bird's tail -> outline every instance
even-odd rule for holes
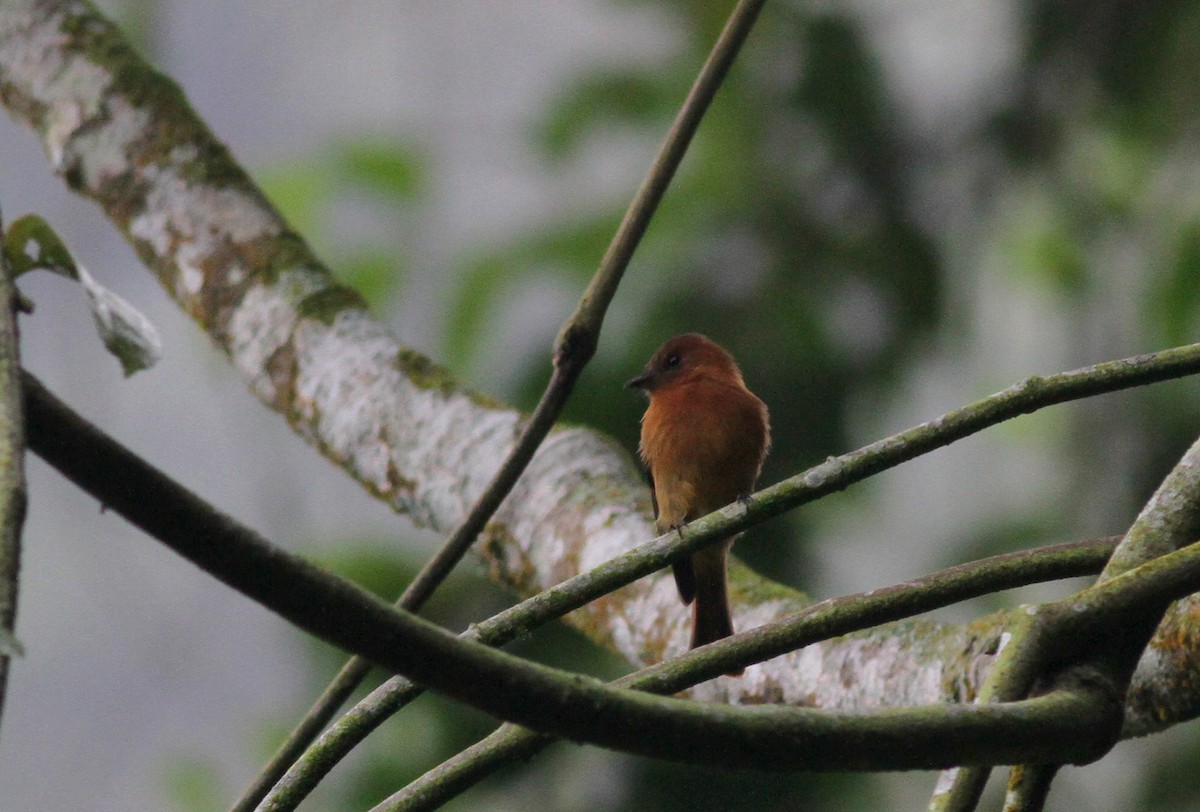
[[[727,589],[727,560],[730,542],[718,544],[694,554],[691,559],[695,591],[691,648],[695,648],[733,635],[733,627]],[[743,673],[742,668],[726,673],[730,676],[739,676]]]

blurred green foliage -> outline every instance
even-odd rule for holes
[[[387,223],[397,225],[411,218],[425,188],[425,162],[417,150],[406,142],[369,136],[344,139],[328,146],[323,156],[308,156],[260,172],[258,182],[294,229],[306,236],[342,282],[358,290],[372,307],[381,308],[400,292],[405,264],[403,228],[375,229],[357,224],[355,215],[367,207],[379,211]]]
[[[206,760],[203,755],[197,754],[186,758],[176,757],[171,758],[166,769],[166,784],[174,808],[185,810],[199,810],[219,808],[225,804],[230,788],[221,779],[220,770]]]

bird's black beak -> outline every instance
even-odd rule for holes
[[[636,377],[629,380],[625,385],[625,389],[646,389],[652,377],[652,372],[644,371]]]

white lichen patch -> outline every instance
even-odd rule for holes
[[[272,210],[263,207],[259,199],[235,188],[190,183],[171,171],[165,171],[157,185],[158,200],[147,198],[148,208],[164,208],[169,214],[175,235],[199,241],[206,240],[225,240],[236,243],[277,236],[282,232],[282,224]]]
[[[578,454],[573,453],[578,439],[576,431],[553,432],[543,443],[498,513],[499,517],[511,527],[514,536],[526,552],[536,544],[543,566],[536,577],[544,586],[556,580],[555,568],[587,543],[579,531],[579,523],[583,518],[571,508],[572,492],[579,484],[579,469],[575,467],[586,452],[580,449]]]
[[[386,496],[393,505],[410,513],[415,520],[442,530],[457,524],[477,492],[464,492],[463,481],[474,473],[482,480],[491,474],[509,445],[517,418],[515,411],[484,408],[466,395],[449,395],[407,379],[395,361],[402,348],[392,335],[360,310],[350,309],[340,312],[330,327],[315,319],[299,321],[291,335],[296,374],[292,388],[294,419],[354,476]],[[279,335],[263,329],[259,334],[272,337],[253,353],[260,359]]]
[[[840,473],[841,465],[837,462],[836,458],[831,457],[819,465],[812,468],[804,475],[802,480],[807,487],[812,488],[818,488],[823,487],[828,480]]]
[[[389,364],[397,349],[396,343],[380,325],[360,317],[347,324],[342,318],[332,328],[314,319],[299,323],[293,337],[296,360],[295,401],[296,416],[310,425],[322,444],[338,458],[346,460],[355,474],[383,492],[389,491],[388,469],[393,439],[389,427],[399,424],[398,415],[418,406],[413,403],[414,393],[402,389],[398,374]]]
[[[447,529],[459,523],[493,477],[512,446],[519,428],[520,414],[515,410],[483,407],[466,394],[445,395],[438,390],[411,383],[401,375],[404,399],[411,400],[411,406],[403,406],[406,434],[418,434],[403,458],[397,458],[400,471],[423,470],[429,479],[422,498],[428,508],[433,526]],[[497,513],[496,519],[504,523],[508,519]]]
[[[998,656],[1011,641],[1012,639],[1012,634],[1007,631],[1001,633],[995,656]]]
[[[16,91],[36,99],[45,107],[44,144],[51,163],[59,171],[65,169],[66,146],[84,122],[93,118],[113,81],[112,72],[89,60],[86,55],[62,47],[69,37],[63,30],[70,14],[68,9],[46,15],[42,8],[32,10],[20,4],[0,3],[0,45],[6,70],[6,79]]]
[[[245,281],[248,275],[247,269],[238,263],[228,268],[226,277],[228,286],[239,286]],[[202,288],[203,279],[198,283]],[[195,292],[199,293],[200,287],[197,287]],[[187,289],[187,280],[183,280]]]
[[[193,241],[180,243],[175,254],[175,262],[178,272],[176,279],[176,298],[185,302],[197,296],[204,288],[205,278],[204,263],[212,246],[200,245]]]
[[[58,104],[51,108],[45,122],[44,146],[52,168],[61,174],[67,167],[66,157],[67,153],[66,146],[85,119],[85,112],[78,103],[69,101]]]
[[[958,767],[941,771],[933,792],[933,796],[936,797],[950,792],[957,780],[959,769]]]
[[[452,399],[462,398],[461,408],[440,409],[435,406],[427,417],[431,443],[424,451],[441,462],[435,465],[439,473],[457,473],[457,478],[449,476],[438,496],[439,503],[446,516],[455,516],[451,523],[455,525],[490,484],[515,443],[520,432],[520,414],[514,409],[482,408],[465,395],[455,395]],[[417,383],[417,392],[434,398],[433,404],[447,402],[451,399],[436,389],[431,389]],[[496,520],[506,523],[510,520],[500,511],[495,515]]]
[[[585,571],[617,557],[654,538],[656,534],[653,523],[646,517],[633,512],[627,506],[611,505],[603,508],[585,513],[583,529],[585,543],[579,557],[580,570]]]
[[[181,288],[190,296],[196,296],[202,291],[204,282],[204,275],[202,270],[192,263],[187,263],[179,265],[179,280]]]
[[[821,707],[849,710],[876,707],[921,704],[941,701],[939,668],[934,664],[926,664],[898,637],[884,639],[852,637],[818,643],[769,662],[747,675],[752,681],[743,685],[734,680],[715,689],[706,689],[706,699],[730,698],[736,701],[741,693],[754,692],[756,681],[770,680],[780,694],[779,700],[788,704],[800,702]]]
[[[88,128],[70,141],[70,152],[77,156],[85,185],[93,189],[101,188],[105,183],[129,170],[130,165],[129,156],[131,148],[135,147],[144,139],[146,130],[150,122],[149,113],[132,107],[124,98],[116,97],[110,100],[106,108],[107,117],[102,125]]]
[[[241,373],[257,397],[268,403],[273,402],[275,395],[274,383],[268,375],[267,362],[290,339],[298,317],[296,305],[306,294],[319,290],[321,279],[312,272],[305,269],[296,269],[280,274],[275,284],[256,286],[248,289],[229,321],[228,346],[233,364]]]
[[[151,186],[145,193],[145,211],[131,221],[129,229],[132,236],[148,243],[154,252],[173,261],[180,270],[176,293],[179,298],[185,301],[203,287],[204,269],[215,252],[229,245],[278,236],[284,227],[274,212],[262,205],[260,200],[236,187],[220,187],[186,180],[175,167],[151,168],[144,173]],[[195,274],[200,274],[202,280],[197,283]]]
[[[648,648],[647,634],[654,633],[656,637],[666,631],[668,635],[667,649],[662,655],[664,659],[674,656],[686,650],[689,635],[690,611],[680,602],[673,579],[661,575],[649,581],[645,588],[630,590],[619,614],[611,619],[613,640],[618,653],[630,659],[638,659]]]
[[[561,579],[604,562],[653,537],[645,518],[631,511],[637,500],[631,489],[629,499],[621,499],[618,491],[597,510],[594,485],[597,479],[616,485],[624,481],[636,488],[636,478],[609,441],[594,432],[582,429],[567,429],[552,432],[545,440],[497,516],[510,525],[515,536],[527,545],[526,549],[538,548],[536,558],[547,563],[538,576],[542,585],[549,586]],[[578,570],[564,571],[560,561],[578,562]]]
[[[895,637],[887,637],[880,640],[857,638],[840,642],[838,648],[845,653],[847,668],[845,672],[853,675],[852,684],[856,689],[858,700],[865,706],[874,703],[869,699],[892,695],[903,694],[903,698],[898,697],[903,704],[915,704],[909,697],[913,691],[921,693],[919,686],[907,678],[899,684],[896,679],[896,664],[903,656],[901,640]]]
[[[179,166],[190,163],[198,158],[200,154],[198,148],[193,144],[185,143],[173,146],[168,154],[168,163]]]

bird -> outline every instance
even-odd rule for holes
[[[670,338],[654,354],[639,375],[628,381],[625,388],[641,390],[650,400],[641,422],[639,452],[649,477],[658,533],[679,530],[688,522],[738,500],[747,500],[753,491],[771,442],[768,409],[747,387],[733,356],[716,342],[695,332]],[[696,648],[734,634],[727,588],[727,560],[735,537],[729,537],[673,564],[674,579],[684,605],[693,605],[693,623],[690,648]]]

